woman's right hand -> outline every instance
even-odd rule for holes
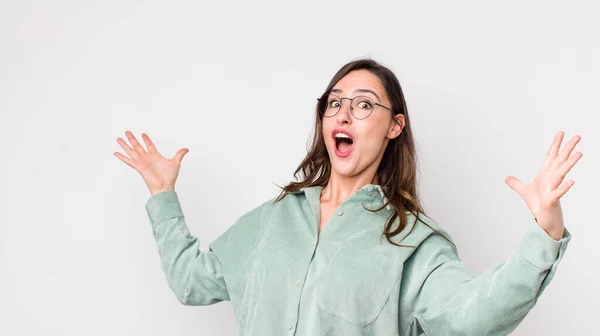
[[[178,151],[173,158],[169,159],[164,157],[159,153],[147,134],[142,133],[142,137],[148,150],[145,150],[130,131],[126,131],[125,134],[133,146],[133,148],[121,138],[117,138],[117,142],[130,157],[125,156],[118,152],[113,153],[116,157],[134,169],[139,172],[150,190],[152,195],[169,190],[174,191],[175,182],[178,176],[182,159],[189,149],[183,148]]]

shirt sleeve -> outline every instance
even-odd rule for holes
[[[478,276],[474,275],[459,258],[456,247],[437,234],[433,234],[425,239],[406,263],[406,271],[414,275],[412,288],[409,292],[414,301],[410,303],[414,308],[414,318],[408,328],[429,335],[507,335],[517,327],[536,303],[539,297],[551,280],[571,238],[570,232],[565,228],[563,238],[557,241],[553,239],[532,219],[528,230],[508,260],[491,267]]]
[[[157,245],[162,267],[167,279],[168,285],[182,304],[187,305],[207,305],[230,299],[222,272],[222,264],[212,250],[204,251],[199,250],[199,238],[190,235],[177,195],[175,191],[165,191],[154,195],[148,200],[145,207],[152,227],[152,231]]]

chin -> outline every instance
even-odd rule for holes
[[[338,175],[347,176],[352,176],[357,169],[357,161],[349,157],[345,158],[341,158],[337,157],[335,153],[333,153],[333,158],[331,155],[330,157],[332,168]]]

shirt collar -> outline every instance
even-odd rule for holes
[[[379,195],[383,204],[388,203],[388,198],[385,196],[384,189],[387,190],[388,189],[377,184],[367,184],[360,188],[356,193],[360,192],[364,190],[371,191],[377,189]],[[318,185],[302,187],[299,191],[290,192],[290,194],[309,193],[314,197],[316,195],[320,200],[320,195],[323,187]],[[391,211],[391,205],[387,204],[386,209]]]

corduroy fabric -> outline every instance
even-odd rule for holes
[[[508,335],[524,319],[552,278],[571,238],[568,229],[561,240],[555,241],[531,218],[525,219],[526,233],[507,260],[488,269],[480,275],[475,275],[461,262],[456,248],[429,228],[407,212],[408,226],[393,241],[417,248],[392,246],[381,234],[392,208],[385,208],[377,212],[368,212],[364,207],[374,209],[386,201],[380,186],[369,184],[356,191],[338,207],[321,233],[316,232],[320,216],[320,195],[322,187],[309,187],[288,195],[280,202],[273,204],[274,198],[245,213],[204,251],[199,251],[199,238],[190,235],[176,191],[165,191],[150,197],[145,206],[168,284],[180,302],[186,305],[207,305],[227,300],[232,302],[240,336],[291,335],[431,335]],[[421,219],[451,240],[447,232],[426,216],[420,215]],[[414,230],[406,237],[414,223]]]

